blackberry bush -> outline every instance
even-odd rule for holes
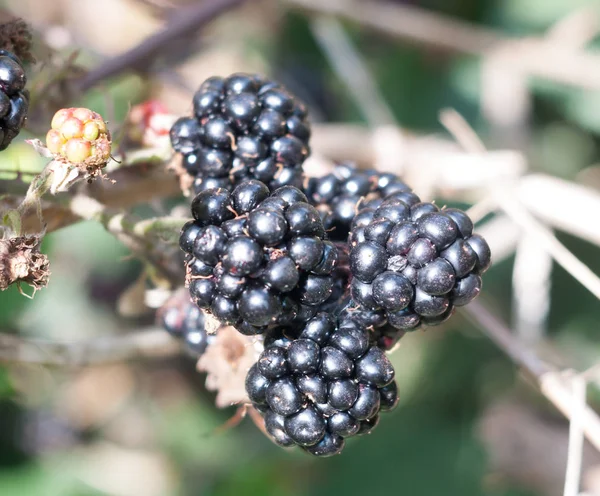
[[[0,150],[5,150],[19,133],[26,120],[29,103],[29,93],[25,88],[27,80],[24,68],[18,57],[12,53],[5,50],[0,50]]]
[[[270,195],[266,185],[256,180],[247,180],[238,185],[232,192],[222,189],[205,190],[196,195],[191,206],[194,219],[183,227],[179,244],[187,254],[187,280],[191,297],[198,306],[211,312],[221,322],[235,326],[243,334],[261,334],[269,327],[305,321],[313,316],[317,308],[331,296],[335,284],[334,270],[338,261],[338,251],[335,245],[327,240],[321,220],[315,208],[308,204],[306,196],[295,187],[287,186],[278,189]]]
[[[395,193],[404,193],[410,198],[417,197],[411,193],[411,189],[394,174],[378,172],[374,170],[359,170],[352,164],[339,164],[332,173],[320,177],[307,179],[306,193],[311,203],[316,206],[320,213],[325,227],[331,239],[337,241],[347,241],[351,225],[358,209],[375,208],[387,197]]]
[[[203,82],[193,99],[193,116],[180,118],[171,128],[170,135],[173,148],[183,155],[183,166],[189,174],[195,177],[194,187],[196,192],[219,187],[229,189],[247,179],[258,179],[273,190],[285,185],[302,186],[302,164],[309,154],[310,127],[306,119],[306,107],[278,83],[258,76],[236,73],[226,78],[212,77]]]
[[[466,305],[479,294],[481,287],[481,276],[491,264],[490,248],[482,237],[473,233],[473,223],[463,211],[451,208],[440,210],[435,204],[419,202],[417,197],[398,193],[389,197],[376,208],[364,208],[354,219],[350,239],[351,243],[350,266],[352,274],[351,293],[355,302],[366,309],[383,312],[390,326],[403,330],[412,330],[424,325],[437,325],[450,318],[456,306]]]
[[[265,347],[256,364],[251,367],[246,378],[246,391],[254,407],[263,414],[267,431],[276,444],[286,447],[298,445],[315,456],[331,456],[341,452],[347,438],[371,432],[378,423],[380,412],[392,410],[397,404],[398,398],[393,366],[381,349],[370,344],[369,330],[348,316],[338,319],[327,313],[320,313],[287,337],[280,331],[265,336]]]

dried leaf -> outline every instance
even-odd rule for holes
[[[5,227],[6,227],[10,230],[10,234],[14,236],[19,236],[21,233],[21,217],[18,211],[14,209],[10,209],[3,217],[2,221]]]
[[[55,194],[58,192],[67,191],[77,180],[81,178],[81,172],[76,166],[63,162],[54,161],[52,170],[54,171],[52,182],[50,188],[50,193]]]
[[[235,404],[246,403],[248,400],[245,389],[245,380],[248,369],[257,361],[263,345],[253,336],[244,336],[237,332],[233,327],[225,326],[220,328],[214,340],[199,360],[197,366],[198,371],[207,372],[206,386],[208,390],[217,391],[216,406],[220,408],[228,407]]]

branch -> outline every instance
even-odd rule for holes
[[[136,215],[124,213],[108,208],[94,199],[83,195],[74,196],[69,205],[72,212],[82,219],[98,221],[113,235],[141,260],[147,262],[161,279],[169,281],[177,281],[183,277],[183,269],[177,257],[171,256],[157,240],[163,241],[165,245],[177,246],[180,229],[187,219],[172,217],[161,217],[146,219],[139,219]]]
[[[582,409],[579,401],[574,396],[571,382],[565,374],[553,369],[517,338],[507,325],[498,318],[480,302],[475,301],[464,307],[463,311],[470,320],[477,324],[481,331],[499,347],[515,364],[535,380],[542,394],[570,421],[575,414],[587,438],[596,448],[600,451],[600,419],[594,410],[588,406]]]
[[[499,206],[528,236],[532,236],[554,259],[558,263],[595,296],[600,300],[600,277],[596,274],[561,243],[550,229],[536,219],[520,202],[517,196],[513,194],[512,188],[490,188],[490,193]]]
[[[59,343],[46,341],[38,339],[27,339],[7,334],[0,334],[0,362],[9,363],[24,363],[73,368],[140,358],[152,358],[173,356],[180,352],[180,344],[162,329],[155,328],[126,335],[97,338],[88,341]]]
[[[154,58],[174,41],[194,34],[199,28],[213,20],[220,14],[243,3],[244,0],[206,0],[181,9],[166,26],[163,30],[149,37],[130,50],[116,57],[109,59],[87,74],[78,84],[80,90],[84,91],[106,79],[140,66],[148,65],[148,60]]]
[[[167,171],[164,162],[142,163],[130,166],[122,167],[110,174],[110,178],[116,180],[115,184],[105,181],[97,181],[91,184],[82,184],[71,192],[46,199],[43,203],[43,217],[47,225],[46,232],[51,232],[79,221],[80,217],[73,212],[69,205],[72,199],[78,194],[83,194],[97,201],[108,208],[117,209],[128,209],[143,203],[147,203],[152,199],[159,199],[177,196],[181,193],[177,178],[174,174]],[[23,217],[23,231],[28,232],[33,232],[40,227],[36,214],[33,212]],[[2,191],[2,186],[6,184],[5,190],[11,193],[25,185],[18,183],[11,184],[0,181],[0,195]]]
[[[405,4],[359,0],[338,0],[334,1],[312,0],[286,0],[293,7],[313,13],[334,15],[344,18],[394,37],[434,49],[457,53],[462,53],[486,57],[493,53],[498,56],[511,67],[527,75],[541,77],[564,84],[593,89],[600,89],[600,56],[581,50],[579,46],[559,43],[556,37],[519,39],[507,37],[497,31],[461,21],[417,7]]]

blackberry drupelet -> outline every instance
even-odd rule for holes
[[[330,456],[342,452],[346,438],[371,431],[377,422],[380,411],[391,411],[398,403],[397,389],[394,379],[394,369],[383,351],[370,343],[369,331],[349,316],[338,318],[322,311],[303,326],[287,332],[293,335],[285,336],[280,329],[266,336],[265,347],[256,364],[251,367],[246,378],[246,391],[254,407],[264,415],[266,429],[275,443],[285,447],[299,445],[315,456]]]
[[[375,208],[364,208],[354,219],[350,237],[351,248],[350,267],[353,278],[351,285],[352,298],[362,309],[383,313],[388,324],[397,329],[407,331],[416,329],[422,325],[431,326],[441,324],[452,315],[456,306],[466,305],[478,295],[481,288],[481,276],[491,264],[490,250],[485,240],[473,232],[473,223],[463,211],[451,208],[441,210],[433,203],[412,202],[400,195],[393,194]]]
[[[190,299],[187,291],[183,290],[177,292],[161,307],[157,313],[157,317],[161,326],[174,337],[182,340],[188,353],[195,357],[201,356],[204,352],[212,339],[212,336],[208,335],[205,328],[205,317],[203,311],[198,308]]]
[[[305,321],[313,316],[317,307],[325,302],[334,292],[337,280],[334,272],[338,259],[338,251],[335,245],[327,240],[321,220],[315,208],[308,204],[305,195],[295,187],[287,186],[278,189],[270,195],[267,186],[256,180],[248,180],[241,183],[231,192],[224,189],[206,190],[196,195],[191,207],[194,218],[183,227],[179,245],[190,257],[187,263],[187,281],[192,299],[199,307],[211,312],[221,322],[232,325],[244,334],[260,334],[269,327]]]
[[[183,166],[189,174],[195,177],[194,188],[196,192],[217,187],[229,189],[247,179],[256,179],[262,181],[272,190],[285,185],[302,186],[302,164],[309,154],[310,127],[306,119],[307,108],[281,85],[256,75],[236,73],[226,78],[212,77],[203,82],[193,99],[194,116],[184,117],[175,122],[170,132],[171,142],[174,149],[183,155]]]
[[[336,307],[331,307],[326,311],[332,311],[341,319],[350,319],[360,326],[369,330],[369,335],[370,343],[386,351],[392,351],[400,340],[407,332],[390,325],[386,318],[385,312],[380,309],[373,310],[366,308],[362,305],[358,304],[350,295],[345,294],[343,298],[338,301]],[[350,292],[350,283],[348,286],[348,292]]]
[[[350,164],[341,164],[336,167],[333,172],[322,177],[308,179],[306,193],[311,203],[317,207],[323,219],[324,225],[332,240],[339,241],[346,241],[353,220],[356,214],[357,208],[361,209],[378,206],[383,199],[393,194],[398,194],[409,201],[420,201],[408,186],[393,174],[378,172],[374,170],[359,170]]]
[[[20,60],[12,53],[4,50],[0,50],[0,150],[5,150],[19,133],[26,119],[29,103],[29,92],[25,88],[27,79],[24,69]]]

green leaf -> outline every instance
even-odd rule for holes
[[[10,229],[15,236],[20,236],[21,232],[21,216],[17,210],[11,209],[3,216],[3,224]]]

